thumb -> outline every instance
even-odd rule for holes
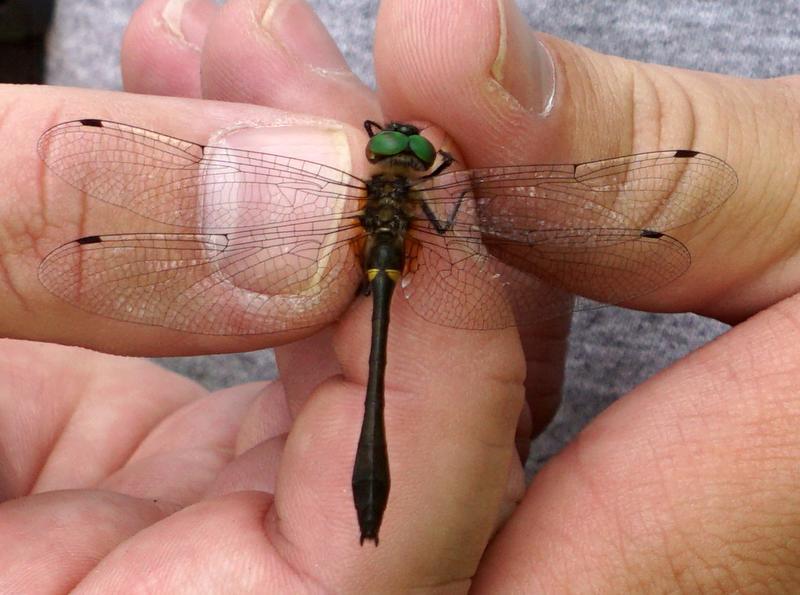
[[[691,310],[735,322],[799,290],[795,230],[799,216],[796,198],[800,181],[800,150],[796,142],[800,118],[800,79],[795,77],[767,80],[751,80],[646,64],[603,55],[530,29],[511,0],[462,2],[456,10],[422,0],[383,2],[376,35],[376,67],[383,106],[391,118],[431,120],[447,130],[461,149],[468,167],[546,163],[579,163],[614,156],[668,149],[687,149],[711,154],[730,164],[738,177],[738,190],[714,213],[668,231],[689,248],[692,263],[687,272],[671,284],[635,299],[634,306],[655,310]],[[708,212],[704,201],[722,202],[729,192],[715,198],[696,190],[688,196],[676,189],[651,210],[652,221],[663,221],[666,213],[686,213],[675,218],[682,223]],[[558,222],[569,229],[570,220]],[[649,228],[646,216],[640,227]]]

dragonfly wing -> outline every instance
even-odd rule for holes
[[[40,265],[39,279],[55,295],[84,310],[115,319],[203,334],[236,335],[269,333],[312,326],[334,320],[350,301],[361,277],[361,271],[352,249],[351,238],[343,237],[338,229],[335,237],[306,237],[287,241],[287,234],[254,231],[220,234],[173,234],[149,233],[90,236],[68,243],[50,253]],[[361,233],[353,226],[349,235]]]
[[[357,209],[357,202],[364,194],[364,182],[346,172],[306,160],[224,147],[206,146],[133,126],[103,120],[85,119],[56,125],[45,132],[39,140],[39,154],[51,170],[68,183],[92,196],[159,222],[206,231],[273,224],[296,219],[337,216],[347,218]]]
[[[400,285],[403,294],[414,311],[428,321],[448,327],[479,330],[505,328],[563,316],[572,310],[571,294],[493,256],[479,243],[466,242],[459,245],[417,238],[409,238],[408,264]]]
[[[574,293],[608,304],[623,303],[653,291],[673,281],[687,270],[692,258],[682,242],[657,229],[682,225],[718,207],[735,189],[736,175],[724,162],[704,154],[687,151],[672,151],[637,155],[577,165],[504,167],[453,173],[417,184],[423,208],[413,223],[418,245],[410,255],[405,294],[409,300],[451,301],[463,293],[460,315],[458,304],[438,314],[432,306],[412,304],[423,317],[452,327],[489,328],[528,324],[565,314],[571,309],[565,294]],[[597,307],[591,301],[581,300],[578,307]],[[424,271],[422,263],[434,263],[431,274]]]
[[[523,271],[559,288],[607,304],[619,304],[648,294],[670,283],[682,275],[690,267],[691,259],[688,249],[678,240],[666,234],[624,229],[600,229],[555,230],[537,233],[531,245],[486,237],[487,250],[493,256],[517,270]],[[527,321],[536,321],[538,317],[536,309],[525,306],[524,294],[512,299],[519,304],[516,311],[523,324]]]
[[[665,234],[623,229],[601,229],[553,230],[532,235],[527,244],[482,235],[481,241],[465,240],[463,235],[433,234],[427,231],[415,233],[407,259],[409,263],[401,284],[404,295],[413,309],[423,318],[445,326],[472,329],[486,329],[528,325],[562,316],[572,311],[600,307],[596,302],[619,304],[647,294],[675,280],[688,269],[691,261],[689,252],[681,242]],[[591,299],[574,302],[568,297],[575,293]]]
[[[422,180],[418,186],[430,204],[452,204],[464,191],[469,191],[477,204],[479,225],[487,233],[515,240],[527,231],[572,228],[622,228],[667,231],[694,221],[716,210],[731,196],[737,185],[736,172],[725,162],[711,155],[689,150],[672,150],[638,154],[578,164],[509,166],[452,172],[429,180]]]

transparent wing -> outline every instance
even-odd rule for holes
[[[569,311],[570,295],[563,290],[547,284],[538,277],[524,273],[490,255],[477,244],[456,246],[452,243],[436,244],[413,237],[409,242],[409,263],[400,284],[401,291],[414,311],[426,320],[448,327],[481,330],[508,327],[556,317]],[[521,301],[531,309],[536,308],[536,317],[532,320],[524,320],[518,307]]]
[[[94,197],[162,223],[205,230],[259,226],[308,217],[353,216],[345,210],[354,206],[348,200],[364,198],[364,183],[347,172],[301,159],[224,147],[206,146],[126,124],[94,119],[84,119],[59,124],[46,131],[39,140],[38,153],[51,170],[68,183]]]
[[[529,324],[566,314],[575,306],[565,297],[572,292],[608,304],[618,304],[649,293],[677,279],[689,266],[692,258],[683,243],[663,232],[698,219],[716,209],[734,192],[737,182],[734,170],[718,158],[698,152],[681,150],[647,153],[574,165],[537,165],[491,168],[450,173],[416,184],[429,212],[416,217],[413,228],[417,243],[409,250],[413,261],[402,284],[408,302],[423,318],[449,326],[480,329]],[[580,300],[577,308],[598,307],[592,301]],[[437,231],[436,226],[448,228],[446,232]],[[437,303],[451,304],[439,310]]]
[[[565,315],[573,310],[599,307],[598,303],[587,300],[571,301],[569,295],[576,293],[605,304],[618,304],[644,295],[675,280],[688,269],[691,261],[689,252],[679,240],[665,234],[644,233],[636,230],[596,228],[539,232],[535,246],[484,237],[483,241],[471,241],[458,236],[436,236],[417,230],[410,250],[409,267],[401,282],[404,295],[413,309],[425,319],[447,326],[470,329],[488,329],[527,325]]]
[[[191,233],[127,233],[90,236],[65,244],[48,255],[39,268],[39,279],[51,292],[82,309],[112,318],[198,333],[228,335],[269,333],[314,325],[334,319],[350,302],[362,275],[354,247],[363,232],[357,219],[364,192],[363,182],[345,172],[311,162],[281,156],[201,145],[128,125],[98,120],[81,120],[57,125],[41,135],[39,151],[49,168],[73,186],[93,196],[156,221],[191,229]]]
[[[728,164],[714,156],[690,150],[672,150],[638,154],[578,164],[499,167],[454,172],[421,181],[417,185],[429,204],[453,205],[464,192],[471,192],[478,207],[478,224],[485,233],[516,241],[540,230],[571,228],[622,228],[667,231],[694,221],[719,208],[737,187],[737,174]]]
[[[315,325],[332,319],[348,304],[362,275],[356,248],[364,232],[358,221],[365,182],[347,173],[319,164],[283,156],[201,145],[132,126],[99,120],[82,120],[54,126],[41,137],[38,150],[50,168],[66,181],[93,196],[159,222],[190,228],[191,233],[152,233],[91,236],[66,244],[49,255],[40,266],[40,280],[54,293],[84,309],[114,318],[209,334],[263,333]],[[667,284],[689,267],[689,253],[683,245],[663,231],[689,222],[718,208],[737,186],[735,172],[718,158],[692,151],[663,151],[573,165],[538,165],[491,168],[446,174],[414,184],[426,209],[413,222],[408,244],[408,267],[401,286],[412,307],[429,321],[462,328],[496,328],[555,317],[568,312],[568,292],[576,292],[607,303],[621,303]]]
[[[334,320],[350,303],[363,273],[352,249],[352,240],[362,233],[356,224],[349,227],[332,229],[329,234],[300,234],[293,238],[288,228],[212,234],[177,234],[147,233],[88,236],[59,247],[45,258],[39,269],[39,278],[48,290],[79,308],[114,319],[164,327],[195,333],[219,335],[261,334],[313,326]]]

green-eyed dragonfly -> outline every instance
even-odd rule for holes
[[[597,302],[565,300],[569,293],[593,288],[587,297],[603,303],[620,303],[655,290],[686,272],[691,256],[683,243],[664,233],[715,211],[734,191],[738,180],[732,168],[716,157],[693,150],[656,151],[577,164],[504,166],[454,171],[452,156],[435,148],[416,126],[392,121],[384,127],[368,120],[366,156],[376,172],[367,179],[321,164],[291,157],[195,143],[129,125],[92,118],[56,124],[42,135],[37,148],[46,165],[66,182],[90,195],[160,223],[185,228],[177,233],[124,233],[86,236],[58,247],[42,261],[38,277],[51,292],[79,308],[114,319],[197,333],[221,335],[261,334],[321,325],[337,319],[360,288],[373,299],[372,338],[364,416],[351,485],[362,539],[376,542],[389,495],[390,479],[383,416],[385,371],[390,302],[396,284],[412,310],[430,322],[461,329],[492,329],[524,325],[569,314],[570,309],[590,307]]]

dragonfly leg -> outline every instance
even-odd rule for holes
[[[361,284],[357,291],[357,295],[367,296],[371,295],[371,283],[365,278]]]
[[[431,178],[441,173],[455,162],[454,158],[451,154],[440,149],[437,153],[442,157],[442,161],[436,169],[429,173],[421,177],[421,179]]]
[[[379,132],[385,129],[378,123],[374,121],[370,120],[366,120],[364,123],[364,127],[368,134],[371,139],[373,137],[378,133],[374,130],[377,128]]]
[[[455,220],[459,210],[468,191],[464,190],[459,197],[457,202],[446,221],[442,222],[436,215],[425,200],[421,199],[421,206],[424,213],[438,234],[443,235],[451,229],[454,225]]]

